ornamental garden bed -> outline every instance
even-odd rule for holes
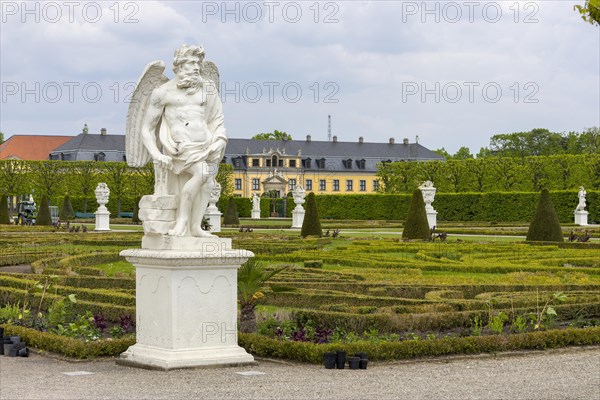
[[[367,352],[371,360],[389,360],[403,358],[596,344],[600,343],[600,267],[595,243],[573,247],[500,242],[484,237],[479,241],[460,241],[451,237],[445,242],[404,242],[370,233],[355,237],[301,239],[287,234],[226,232],[223,236],[233,237],[234,247],[252,250],[267,268],[287,268],[272,279],[272,283],[295,288],[289,293],[265,293],[258,306],[258,333],[239,335],[239,343],[255,355],[321,363],[323,354],[330,351]],[[0,322],[9,334],[20,335],[31,347],[79,358],[118,355],[134,342],[135,300],[135,283],[133,268],[117,256],[119,251],[140,239],[141,233],[112,233],[108,235],[50,233],[42,235],[4,232],[2,240],[6,245],[1,255],[5,266],[25,253],[37,273],[0,273]]]

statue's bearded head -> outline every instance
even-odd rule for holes
[[[200,67],[204,58],[205,54],[202,46],[190,46],[185,44],[175,51],[173,65],[173,70],[179,79],[177,86],[182,89],[188,89],[185,91],[189,94],[194,94],[201,88],[203,80],[200,75]]]

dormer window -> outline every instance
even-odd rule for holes
[[[321,158],[321,159],[316,160],[318,168],[325,169],[326,163],[325,164],[326,159],[325,158]]]
[[[360,159],[362,160],[356,160],[357,167],[362,170],[366,169],[366,160],[364,159]]]
[[[346,159],[348,160],[343,160],[343,165],[345,169],[352,169],[352,159]]]
[[[311,158],[307,158],[303,160],[304,168],[308,169],[312,168],[312,160]]]
[[[101,152],[99,153],[95,153],[94,156],[94,160],[97,161],[105,161],[105,153]]]

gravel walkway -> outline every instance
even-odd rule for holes
[[[0,399],[249,399],[378,399],[545,399],[600,399],[600,346],[581,348],[570,348],[543,352],[509,353],[493,356],[464,357],[391,363],[370,363],[368,370],[327,370],[320,366],[277,362],[262,360],[255,366],[228,368],[175,370],[166,372],[145,370],[119,366],[112,360],[85,362],[72,362],[33,354],[30,358],[11,358],[0,355]]]

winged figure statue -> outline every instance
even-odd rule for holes
[[[176,205],[168,212],[146,212],[147,220],[156,222],[154,232],[174,236],[187,236],[204,237],[213,235],[201,229],[201,223],[209,201],[210,194],[214,187],[219,164],[224,155],[227,139],[219,91],[220,84],[218,70],[214,63],[204,60],[204,49],[200,46],[182,45],[175,53],[173,64],[174,78],[170,79],[164,75],[165,65],[163,61],[155,61],[148,64],[144,70],[133,93],[128,112],[126,128],[126,160],[131,167],[142,167],[152,160],[155,171],[155,194],[148,199],[142,199],[140,213],[143,207],[142,203],[164,205],[171,202]]]

